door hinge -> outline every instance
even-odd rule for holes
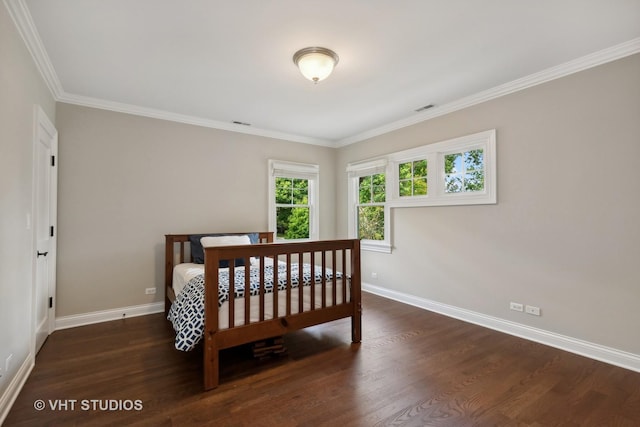
[[[49,297],[49,308],[52,308],[53,306],[53,298],[51,297]]]
[[[54,226],[50,226],[50,237],[54,237]]]
[[[51,157],[51,166],[54,167],[55,167],[55,157],[53,154]]]

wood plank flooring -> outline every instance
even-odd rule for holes
[[[365,293],[362,344],[350,344],[350,320],[342,320],[286,335],[287,355],[264,361],[253,360],[250,345],[222,352],[220,386],[211,392],[202,392],[201,350],[185,354],[174,349],[171,325],[159,314],[53,332],[38,355],[35,368],[3,425],[8,426],[431,426],[640,426],[640,374]],[[40,399],[46,404],[43,410],[33,408]]]

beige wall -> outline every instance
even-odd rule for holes
[[[58,317],[163,301],[164,234],[227,231],[261,231],[268,229],[267,168],[269,158],[320,164],[320,238],[333,238],[335,234],[335,149],[295,143],[59,103],[56,124],[59,131],[58,280]],[[149,287],[158,287],[157,295],[147,296],[144,291]]]
[[[12,363],[9,372],[4,372],[0,380],[0,402],[11,381],[22,364],[31,359],[33,313],[32,308],[32,231],[27,228],[26,214],[31,214],[32,196],[34,105],[39,104],[51,120],[55,120],[55,103],[4,6],[0,4],[0,326],[0,363],[3,370],[6,358],[13,353]],[[0,421],[4,409],[0,406]]]
[[[640,295],[640,192],[637,185],[640,156],[640,54],[617,61],[340,149],[337,163],[338,181],[338,235],[346,235],[346,163],[489,129],[497,128],[498,205],[401,208],[391,210],[393,254],[363,253],[363,279],[373,285],[626,351],[639,355]],[[543,315],[536,317],[508,310],[510,301],[539,306]],[[378,272],[378,280],[372,279],[372,271]]]

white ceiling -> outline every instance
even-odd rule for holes
[[[34,45],[31,49],[58,100],[142,114],[225,129],[335,146],[363,139],[369,135],[423,119],[470,97],[547,70],[623,44],[625,55],[640,50],[640,0],[235,0],[5,0],[15,20],[16,11],[23,10],[21,32]],[[304,79],[292,62],[293,52],[307,46],[322,46],[335,50],[341,59],[330,78],[316,85]],[[414,111],[428,104],[437,105],[423,114]],[[231,123],[235,121],[250,123],[249,127]]]

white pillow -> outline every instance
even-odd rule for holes
[[[250,239],[248,235],[235,235],[231,236],[210,236],[202,237],[200,241],[203,248],[209,247],[220,246],[245,245],[250,245],[251,243]],[[259,258],[254,257],[250,257],[250,266],[260,266]],[[269,258],[265,258],[265,265],[272,265],[274,261]]]
[[[227,236],[210,236],[202,237],[200,241],[203,248],[207,247],[222,246],[245,245],[250,245],[251,243],[250,239],[248,235],[231,235]]]

